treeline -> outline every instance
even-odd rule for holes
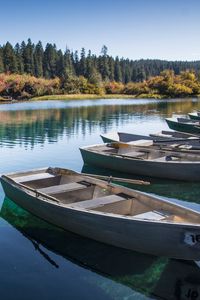
[[[99,56],[92,54],[90,50],[87,52],[83,47],[80,52],[67,49],[64,52],[57,48],[55,44],[48,43],[44,48],[40,41],[35,45],[29,38],[27,42],[18,43],[14,46],[8,42],[4,45],[0,46],[0,73],[6,73],[29,74],[35,77],[40,78],[53,79],[57,77],[66,82],[67,79],[76,78],[82,76],[88,80],[92,84],[96,84],[102,81],[105,82],[120,82],[124,84],[131,82],[142,82],[152,77],[157,76],[166,69],[173,70],[176,75],[180,74],[181,71],[192,70],[198,75],[200,72],[200,61],[191,62],[156,60],[133,60],[116,57],[114,58],[108,54],[108,50],[106,46],[103,46]]]
[[[99,81],[91,83],[90,80],[83,76],[69,76],[65,79],[57,77],[52,79],[38,78],[34,76],[26,74],[21,75],[19,74],[12,74],[4,73],[0,74],[0,97],[11,97],[15,99],[28,99],[36,96],[66,94],[118,94],[133,95],[138,98],[145,97],[154,98],[175,97],[200,96],[200,80],[194,71],[182,71],[177,76],[173,70],[165,70],[160,73],[160,75],[152,77],[142,82],[133,82],[125,83],[113,81],[104,81],[106,82]]]

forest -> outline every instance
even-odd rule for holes
[[[90,50],[86,54],[86,50],[83,47],[80,52],[71,50],[67,48],[64,52],[57,48],[55,44],[47,43],[44,48],[40,40],[36,45],[29,38],[27,42],[18,43],[14,46],[8,42],[4,45],[0,46],[0,97],[11,97],[14,99],[27,99],[44,95],[73,94],[118,94],[133,95],[136,97],[153,97],[157,98],[172,97],[199,96],[200,92],[200,61],[170,61],[151,59],[130,60],[125,58],[113,57],[108,54],[108,50],[105,45],[102,47],[100,55],[93,55]]]

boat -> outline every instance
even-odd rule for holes
[[[117,247],[144,253],[181,259],[190,260],[200,260],[200,254],[199,248],[200,238],[200,212],[187,208],[183,206],[158,197],[107,182],[82,174],[67,169],[57,168],[44,168],[23,172],[19,172],[1,176],[1,182],[6,196],[20,206],[34,215],[52,224],[85,237]]]
[[[197,136],[199,135],[189,133],[176,131],[162,130],[161,132],[153,133],[154,134],[149,134],[149,136],[154,138],[155,139],[178,139],[183,140],[181,139],[186,139],[191,140],[189,139],[199,138],[200,140],[200,136]]]
[[[161,132],[148,135],[150,136],[119,132],[111,132],[106,134],[102,134],[100,135],[104,143],[118,142],[127,143],[131,143],[137,141],[139,144],[139,141],[152,141],[152,145],[171,145],[175,144],[188,145],[193,146],[194,150],[195,148],[200,149],[200,137],[199,137],[195,135],[185,133],[170,131],[163,131]]]
[[[200,122],[200,112],[195,112],[197,113],[190,113],[188,114],[190,118],[190,119],[195,120],[199,120]]]
[[[179,150],[177,151],[153,149],[148,145],[149,141],[144,142],[142,147],[140,140],[140,145],[136,145],[124,143],[120,143],[102,144],[83,147],[80,148],[81,153],[84,163],[86,164],[131,174],[153,177],[187,181],[200,181],[200,161],[199,150],[195,150],[198,154],[191,153],[185,149],[183,152]]]
[[[54,268],[61,268],[63,264],[63,259],[71,262],[80,268],[94,272],[98,276],[103,276],[104,280],[104,289],[108,288],[110,291],[110,280],[112,280],[112,289],[116,290],[116,295],[119,296],[118,289],[120,284],[123,288],[128,287],[130,291],[129,293],[139,299],[159,299],[172,299],[170,300],[184,299],[184,295],[190,295],[200,291],[200,268],[192,261],[179,260],[153,256],[118,248],[86,238],[81,237],[70,232],[61,230],[33,216],[16,205],[10,199],[5,198],[1,209],[0,216],[21,234],[26,241],[31,246],[35,256],[37,254]],[[6,265],[1,268],[2,273],[6,269]],[[39,275],[35,271],[35,278]],[[58,259],[58,255],[62,257],[62,259]],[[6,271],[5,276],[9,276]],[[137,294],[142,293],[141,297]],[[32,280],[34,285],[34,276]]]
[[[101,134],[100,136],[102,139],[104,143],[117,142],[128,142],[135,141],[143,139],[148,140],[153,140],[153,138],[149,136],[143,135],[135,134],[120,132],[112,132],[105,134]]]
[[[176,118],[178,119],[170,118],[166,118],[166,121],[170,129],[177,131],[185,132],[195,134],[200,134],[200,122],[197,120],[193,120],[185,118]]]
[[[144,254],[115,247],[76,235],[68,231],[61,230],[56,227],[51,225],[23,210],[9,199],[5,198],[1,207],[0,216],[16,230],[32,247],[32,251],[44,260],[53,268],[61,268],[64,260],[58,259],[58,256],[63,259],[74,264],[80,268],[94,272],[98,276],[104,276],[104,288],[107,289],[107,279],[109,279],[108,283],[110,288],[110,280],[112,280],[112,290],[115,289],[118,296],[118,284],[131,289],[129,294],[141,293],[141,297],[137,295],[139,299],[151,299],[148,297],[153,297],[153,299],[172,299],[170,300],[184,299],[184,295],[190,295],[200,291],[200,268],[192,261],[171,259]],[[1,272],[5,272],[7,265],[1,267]],[[35,277],[39,276],[35,271]],[[12,249],[13,253],[16,249]],[[34,277],[32,281],[34,285]],[[5,276],[8,276],[7,271]]]

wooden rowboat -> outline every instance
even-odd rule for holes
[[[170,299],[172,300],[183,299],[184,295],[197,295],[200,290],[200,272],[199,268],[193,261],[172,259],[148,255],[115,247],[76,235],[68,231],[59,230],[54,226],[50,226],[45,222],[39,220],[17,206],[9,199],[5,198],[1,209],[0,216],[20,233],[32,247],[32,252],[36,253],[52,267],[57,268],[61,267],[58,255],[82,268],[90,270],[96,274],[104,277],[104,289],[107,285],[106,278],[112,279],[112,289],[114,289],[116,283],[116,294],[118,297],[118,283],[122,284],[124,288],[126,287],[131,288],[130,295],[136,295],[134,298],[145,300],[154,299]],[[149,282],[153,283],[150,286]],[[110,280],[108,284],[110,287]]]
[[[198,112],[196,113],[190,113],[188,114],[190,118],[190,119],[195,120],[199,120],[200,122],[200,113]]]
[[[163,131],[160,133],[155,134],[151,134],[148,136],[135,134],[120,132],[112,132],[105,134],[100,135],[104,143],[120,142],[125,143],[129,143],[143,141],[149,141],[153,145],[167,146],[174,145],[188,145],[192,146],[191,149],[200,149],[200,137],[190,134],[178,132],[170,131]]]
[[[170,129],[177,131],[185,132],[195,134],[200,134],[200,122],[196,120],[194,120],[183,118],[179,118],[175,119],[171,118],[167,118],[166,121]]]
[[[178,139],[183,140],[181,139],[186,139],[191,140],[189,139],[199,138],[200,140],[200,137],[197,135],[189,133],[182,132],[176,131],[162,130],[161,132],[150,134],[149,136],[154,138],[155,139]]]
[[[135,134],[120,132],[111,132],[109,133],[100,135],[104,143],[117,142],[128,142],[135,141],[143,139],[148,140],[153,140],[153,138],[152,137],[143,135]]]
[[[80,148],[81,153],[84,163],[90,165],[94,165],[98,167],[114,170],[121,172],[132,174],[152,177],[165,178],[177,180],[194,181],[200,181],[200,161],[199,150],[195,150],[199,154],[190,153],[187,151],[174,151],[153,149],[146,144],[142,146],[114,143],[110,144],[106,144],[94,145]]]
[[[200,213],[195,211],[148,194],[106,182],[65,169],[55,168],[48,168],[1,176],[1,180],[6,196],[28,211],[52,224],[75,233],[107,244],[131,250],[162,256],[191,260],[196,260],[200,259]]]

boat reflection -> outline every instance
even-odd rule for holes
[[[19,207],[9,199],[5,197],[1,211],[0,216],[20,232],[26,238],[31,242],[40,255],[51,264],[53,268],[60,268],[59,263],[52,258],[54,253],[86,269],[88,269],[126,287],[128,287],[146,297],[150,297],[154,299],[180,300],[189,299],[200,299],[200,269],[195,263],[191,262],[172,260],[129,251],[117,248],[90,240],[62,230],[51,225],[33,216]]]

